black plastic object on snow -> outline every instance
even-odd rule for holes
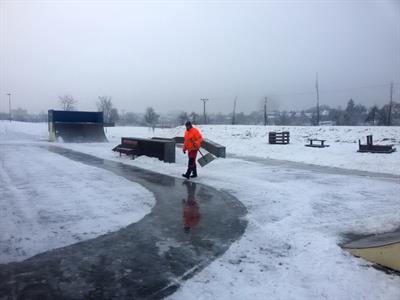
[[[48,110],[48,120],[49,140],[52,141],[61,140],[65,142],[108,142],[104,132],[103,112],[72,111],[66,111]]]
[[[200,150],[199,151],[201,155],[201,158],[198,159],[198,163],[199,163],[201,167],[203,167],[214,160],[216,158],[210,153],[205,154],[204,156]]]

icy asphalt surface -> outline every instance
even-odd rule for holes
[[[24,261],[0,265],[0,299],[160,299],[172,293],[180,286],[182,281],[189,278],[227,250],[231,244],[243,234],[247,223],[244,219],[246,209],[238,200],[227,193],[203,185],[185,181],[175,178],[70,150],[52,146],[45,146],[47,150],[64,156],[84,164],[101,168],[140,184],[152,192],[157,200],[151,212],[138,222],[112,233],[37,255]],[[192,207],[184,207],[189,202]],[[8,148],[12,151],[14,146]]]

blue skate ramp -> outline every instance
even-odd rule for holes
[[[108,142],[104,132],[103,112],[72,111],[66,111],[48,110],[48,120],[49,140],[52,141],[75,142]]]

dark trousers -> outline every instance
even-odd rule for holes
[[[193,172],[193,174],[197,174],[196,159],[198,150],[190,150],[192,151],[188,151],[188,169],[187,171],[188,173]]]

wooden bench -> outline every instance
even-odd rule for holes
[[[121,144],[118,145],[111,150],[118,153],[119,151],[120,157],[122,153],[132,157],[133,160],[134,158],[137,153],[138,142],[130,140],[122,139]]]
[[[166,162],[171,163],[175,163],[175,141],[171,139],[161,138],[156,138],[150,139],[146,138],[126,137],[121,137],[121,144],[115,147],[114,147],[113,151],[117,151],[128,155],[132,155],[132,158],[143,155],[150,157],[155,157]]]
[[[329,145],[325,145],[325,141],[327,140],[317,139],[308,139],[309,143],[309,144],[304,145],[308,147],[313,147],[320,148],[329,147]],[[313,144],[316,142],[318,144]]]

